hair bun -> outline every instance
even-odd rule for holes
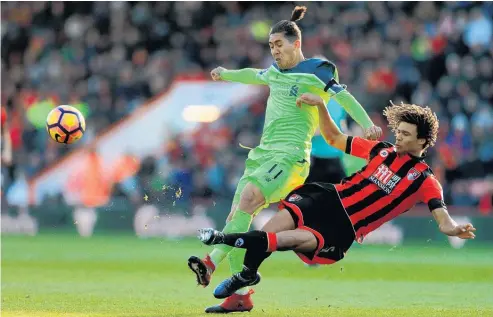
[[[293,11],[291,17],[290,21],[295,22],[301,20],[304,16],[307,10],[308,9],[304,6],[296,6]]]

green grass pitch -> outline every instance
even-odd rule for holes
[[[201,255],[209,249],[195,240],[139,239],[130,235],[96,236],[86,240],[69,234],[44,234],[34,237],[2,236],[2,316],[40,316],[44,317],[69,316],[126,316],[130,317],[209,316],[202,311],[208,305],[219,303],[212,295],[213,286],[229,275],[229,268],[226,262],[218,269],[209,288],[196,287],[195,276],[189,271],[186,262],[189,255]],[[255,309],[248,316],[435,316],[493,316],[493,261],[491,245],[469,241],[464,249],[456,250],[438,242],[397,246],[393,248],[386,246],[353,246],[344,260],[334,265],[315,268],[307,268],[292,252],[277,252],[260,269],[264,279],[257,287],[254,295]]]

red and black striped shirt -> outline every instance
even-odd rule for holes
[[[442,187],[422,158],[415,157],[409,154],[398,155],[393,144],[386,142],[372,141],[357,137],[348,136],[346,148],[346,153],[366,159],[369,163],[359,171],[346,178],[339,184],[335,185],[342,203],[351,220],[356,233],[356,240],[361,243],[365,236],[387,222],[410,209],[419,202],[427,203],[430,211],[440,207],[446,208],[443,199]]]

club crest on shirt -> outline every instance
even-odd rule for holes
[[[294,202],[299,201],[303,198],[301,196],[297,194],[292,194],[294,195],[291,195],[288,199],[289,202]]]
[[[381,151],[380,152],[380,156],[385,158],[386,157],[387,157],[389,153],[388,152],[387,150],[383,150]]]
[[[421,174],[421,172],[420,172],[414,168],[412,168],[408,173],[407,175],[407,179],[413,181],[417,179]]]
[[[235,247],[239,247],[243,246],[244,242],[245,241],[241,238],[238,238],[235,242],[235,244],[234,242]]]

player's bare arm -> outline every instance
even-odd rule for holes
[[[310,93],[304,93],[297,99],[296,103],[297,107],[301,108],[302,104],[304,104],[317,107],[319,114],[319,120],[320,130],[322,135],[327,143],[332,146],[342,151],[345,151],[348,135],[341,132],[333,120],[329,113],[323,100],[320,96]]]
[[[449,236],[456,236],[462,239],[474,239],[475,235],[474,233],[476,230],[471,223],[465,224],[457,224],[450,216],[448,212],[445,208],[437,208],[432,211],[433,215],[438,224],[440,231],[445,234]]]

